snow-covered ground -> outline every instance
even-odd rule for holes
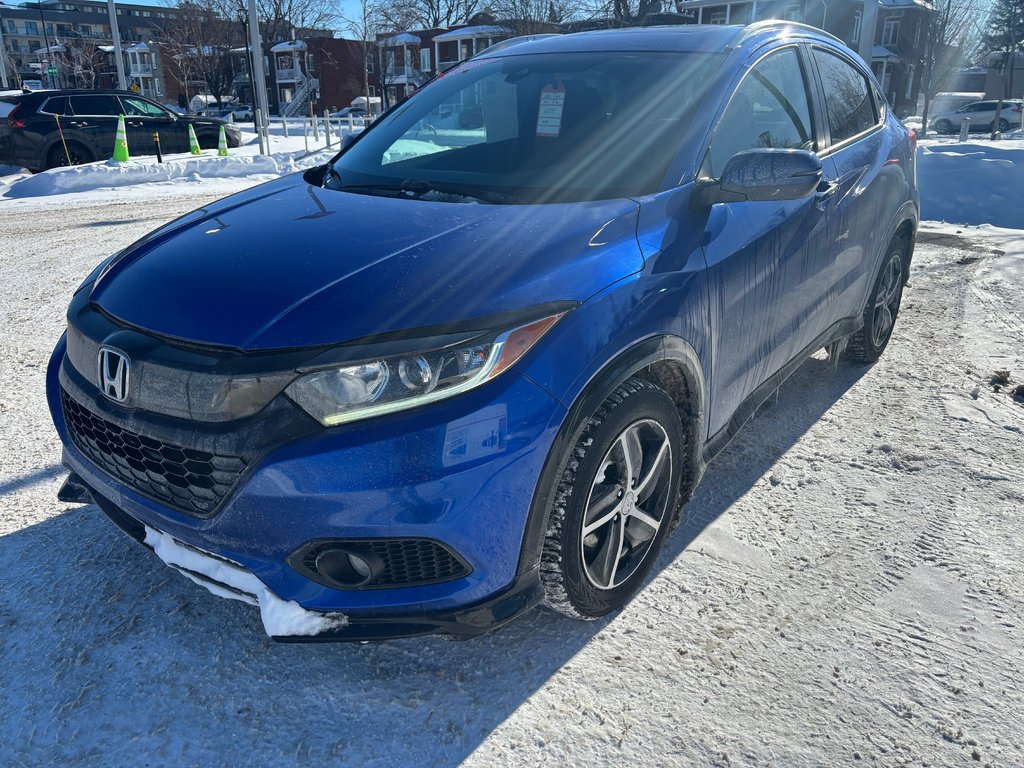
[[[154,156],[133,156],[128,163],[106,161],[53,170],[34,175],[23,169],[0,164],[0,203],[29,198],[53,198],[57,195],[75,194],[77,199],[87,195],[95,200],[120,199],[127,193],[133,198],[197,193],[196,184],[213,193],[228,194],[288,173],[322,164],[339,150],[340,137],[349,132],[346,120],[333,120],[330,144],[322,122],[318,124],[317,136],[313,135],[308,124],[298,120],[289,121],[289,136],[285,137],[283,124],[278,119],[269,128],[269,154],[260,154],[257,135],[243,126],[243,145],[229,150],[229,157],[218,157],[216,150],[204,150],[199,157],[186,153],[165,155],[162,163]],[[355,124],[353,131],[358,132],[362,127]],[[187,188],[177,191],[179,185]]]
[[[922,218],[966,224],[992,224],[1005,227],[1024,227],[1024,138],[1019,131],[1010,134],[1008,139],[993,142],[981,135],[972,135],[969,141],[961,143],[956,137],[939,137],[921,141],[918,153],[918,178],[922,196]]]
[[[1010,394],[1024,379],[1024,241],[1017,231],[924,225],[895,337],[881,362],[868,368],[813,359],[801,368],[711,467],[647,586],[623,613],[586,625],[538,611],[490,636],[462,644],[431,638],[367,645],[277,645],[265,638],[258,609],[209,595],[123,536],[94,508],[59,504],[60,450],[43,398],[45,364],[73,290],[97,261],[157,226],[224,191],[206,183],[172,183],[162,195],[147,185],[113,191],[0,201],[0,325],[0,721],[0,765],[224,765],[243,760],[254,765],[448,766],[636,766],[1024,765],[1024,405]]]

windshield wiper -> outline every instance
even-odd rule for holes
[[[443,195],[451,195],[490,203],[507,204],[519,201],[514,196],[471,187],[466,187],[455,184],[451,184],[408,179],[399,183],[349,184],[341,184],[339,175],[334,171],[334,176],[338,181],[340,190],[366,193],[371,194],[382,194],[400,195],[404,193],[415,198],[420,198],[432,192]]]
[[[421,180],[404,180],[401,185],[403,190],[422,196],[430,192],[455,195],[472,198],[485,202],[501,204],[508,204],[520,201],[516,196],[475,187],[443,182],[432,182]]]

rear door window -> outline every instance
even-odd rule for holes
[[[47,114],[63,116],[69,114],[68,107],[68,97],[55,97],[47,100],[38,111]]]
[[[106,94],[92,94],[68,97],[74,114],[78,116],[117,116],[121,114],[120,104],[114,96]]]
[[[866,75],[840,57],[822,49],[814,48],[813,54],[822,82],[832,144],[837,144],[869,130],[880,121],[873,101],[870,83]]]
[[[732,96],[714,135],[702,174],[719,178],[728,160],[741,151],[758,148],[774,148],[816,150],[806,80],[797,49],[788,48],[772,54],[759,61],[744,78]]]

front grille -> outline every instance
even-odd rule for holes
[[[297,559],[303,571],[322,583],[334,586],[317,572],[316,561],[319,554],[328,549],[341,548],[377,558],[382,562],[382,569],[375,577],[357,588],[389,588],[429,584],[451,580],[467,575],[471,570],[465,562],[442,544],[433,539],[373,539],[325,541],[308,545]]]
[[[235,485],[246,466],[246,461],[240,457],[220,455],[170,444],[123,428],[98,416],[74,400],[62,389],[61,393],[65,422],[74,445],[102,470],[144,495],[190,515],[206,516],[211,515]]]

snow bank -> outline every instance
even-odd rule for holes
[[[322,161],[321,153],[305,158],[303,151],[273,155],[236,155],[221,157],[210,155],[173,159],[163,163],[143,161],[134,161],[123,164],[112,161],[55,169],[16,181],[10,185],[5,196],[9,198],[25,198],[126,186],[152,182],[198,182],[205,179],[246,178],[270,178],[310,167]]]
[[[922,219],[945,221],[961,224],[992,224],[1000,227],[1024,229],[1024,141],[1007,141],[995,143],[948,143],[921,145],[918,151],[918,180],[921,192]]]
[[[255,575],[241,567],[182,545],[169,535],[146,526],[145,543],[152,547],[159,558],[194,582],[218,596],[258,605],[265,630],[270,637],[310,636],[348,625],[348,619],[340,613],[322,614],[306,610],[294,601],[285,601],[269,590]],[[242,593],[221,588],[193,574],[200,574]]]

